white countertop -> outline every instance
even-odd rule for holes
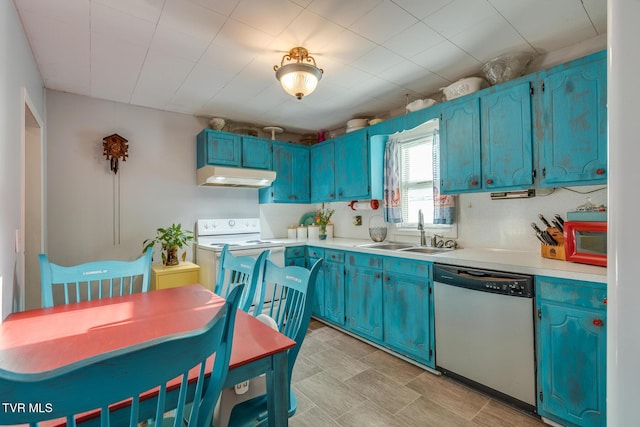
[[[363,240],[338,238],[323,240],[294,240],[286,239],[282,240],[286,246],[306,245],[324,248],[335,249],[420,260],[467,267],[479,268],[534,275],[538,275],[594,282],[607,283],[607,268],[544,258],[537,252],[521,251],[498,249],[464,248],[436,254],[424,254],[393,250],[384,250],[359,246],[375,243],[370,240]]]

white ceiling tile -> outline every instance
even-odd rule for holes
[[[210,43],[210,41],[199,39],[190,35],[177,30],[167,25],[158,25],[155,33],[149,48],[149,52],[156,52],[163,55],[173,56],[194,62],[198,60],[203,54]]]
[[[456,35],[477,23],[497,13],[495,9],[486,0],[455,0],[432,14],[425,18],[424,22],[446,38],[449,38]]]
[[[107,7],[99,3],[92,4],[91,15],[91,30],[92,34],[99,34],[103,37],[109,37],[130,43],[147,47],[151,41],[157,24],[113,8]]]
[[[154,23],[158,21],[162,12],[166,0],[91,0],[93,4],[100,4],[119,11]]]
[[[193,62],[155,52],[149,52],[144,64],[138,81],[130,102],[135,105],[152,106],[155,108],[164,107],[167,103],[171,101],[175,93],[187,77],[194,66]]]
[[[423,68],[408,60],[404,60],[395,64],[390,68],[379,74],[378,76],[383,79],[417,94],[422,94],[427,95],[433,86],[440,87],[449,83],[448,81],[437,75]]]
[[[273,36],[278,36],[284,29],[288,25],[304,10],[299,6],[287,0],[272,0],[268,1],[260,0],[241,0],[232,13],[231,17],[250,26]]]
[[[423,22],[418,22],[391,38],[384,43],[384,46],[404,57],[409,58],[423,51],[440,43],[445,40],[441,35]]]
[[[502,54],[517,51],[533,51],[532,47],[515,30],[511,25],[509,25],[501,15],[493,15],[488,18],[470,27],[464,31],[451,38],[450,41],[482,63],[486,62]]]
[[[423,19],[439,10],[453,1],[454,0],[427,0],[429,1],[421,0],[391,0],[411,14],[419,19]]]
[[[594,25],[596,30],[599,35],[606,34],[607,30],[607,9],[602,7],[603,0],[583,0],[583,4],[585,9],[588,14],[590,19]]]
[[[222,27],[226,19],[225,16],[189,1],[179,0],[166,0],[165,9],[159,22],[159,27],[166,26],[171,29],[191,36],[199,40],[211,41]]]
[[[292,47],[301,46],[309,50],[312,56],[323,52],[324,48],[338,38],[344,30],[343,27],[332,22],[315,13],[305,10],[294,19],[274,41],[270,47],[281,51],[288,52]]]
[[[351,63],[353,67],[358,68],[368,73],[376,75],[381,73],[398,63],[403,61],[405,59],[385,47],[378,46],[373,49]]]
[[[416,23],[417,19],[390,1],[386,0],[379,4],[373,9],[349,26],[350,29],[366,38],[375,42],[381,44],[398,34],[408,27]]]
[[[334,0],[313,0],[307,8],[311,11],[320,15],[344,27],[348,27],[383,1],[384,0],[360,0],[356,1]]]
[[[127,103],[129,102],[142,68],[147,51],[146,47],[117,38],[112,37],[108,34],[94,33],[91,37],[92,50],[91,59],[91,68],[92,72],[91,83],[91,96],[98,98]]]
[[[482,65],[479,61],[472,57],[449,41],[446,41],[413,57],[415,63],[452,82],[464,77],[478,73]]]
[[[90,0],[51,0],[47,1],[37,0],[16,0],[15,4],[19,13],[30,12],[38,16],[59,21],[68,23],[76,26],[81,22],[87,23],[90,13]]]
[[[216,0],[189,0],[204,7],[224,15],[225,16],[230,16],[240,0],[228,0],[224,1]]]
[[[327,59],[320,64],[324,70],[324,73],[319,85],[325,84],[325,81],[332,85],[343,88],[348,88],[356,85],[363,80],[370,78],[372,74],[347,64],[344,64],[339,62],[331,61]]]
[[[323,50],[323,54],[326,58],[335,60],[344,63],[350,63],[371,50],[377,46],[375,43],[349,30],[344,30],[334,39],[332,43],[326,46]]]

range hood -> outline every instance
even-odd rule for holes
[[[229,167],[215,166],[205,166],[197,169],[197,184],[200,186],[218,186],[258,188],[270,186],[276,177],[276,172],[267,170]]]

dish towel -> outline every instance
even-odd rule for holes
[[[432,143],[433,169],[433,195],[434,207],[433,224],[453,224],[455,220],[455,196],[449,195],[440,195],[440,162],[439,139],[439,135],[438,131],[434,131]]]
[[[384,159],[384,198],[383,202],[385,222],[392,223],[398,223],[402,222],[402,210],[400,186],[399,153],[398,141],[397,137],[391,136],[386,143]]]

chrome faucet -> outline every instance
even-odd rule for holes
[[[420,232],[420,246],[426,246],[426,239],[424,227],[424,219],[422,210],[420,209],[418,213],[418,229]]]
[[[438,242],[438,238],[443,238],[443,235],[441,235],[434,233],[431,238],[431,246],[435,248],[436,247],[442,247],[444,242],[442,240]]]

